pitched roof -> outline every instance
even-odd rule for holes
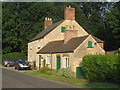
[[[56,41],[51,42],[47,44],[47,45],[37,52],[37,54],[44,53],[55,53],[68,52],[72,52],[85,40],[89,35],[86,36],[73,38],[70,40],[65,44],[64,45],[64,40]]]
[[[37,40],[42,38],[46,35],[53,30],[55,29],[53,28],[55,28],[63,22],[65,20],[62,20],[58,22],[53,24],[53,25],[48,26],[48,28],[39,33],[33,38],[29,41],[32,41]]]
[[[38,54],[43,53],[58,53],[69,52],[73,52],[81,43],[82,45],[82,42],[90,35],[85,35],[87,36],[73,38],[69,40],[66,44],[64,44],[64,40],[54,41],[49,43],[40,50],[36,53]],[[92,35],[91,36],[98,42],[105,42]]]
[[[92,35],[91,35],[96,41],[100,43],[101,41],[101,43],[104,42],[104,41]]]

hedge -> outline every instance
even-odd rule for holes
[[[20,59],[27,59],[27,57],[22,53],[16,52],[12,52],[14,53],[10,53],[4,54],[2,56],[2,60],[7,59],[15,59],[13,60]]]
[[[120,63],[119,64],[120,60],[118,57],[118,55],[88,55],[84,57],[83,56],[82,67],[82,68],[85,74],[86,79],[90,80],[91,81],[95,81],[110,82],[119,83],[120,85],[120,79],[118,70],[119,71],[120,71],[120,67],[119,69]]]

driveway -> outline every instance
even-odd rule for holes
[[[78,87],[67,85],[60,83],[48,80],[33,76],[29,75],[27,75],[23,73],[17,71],[17,72],[13,70],[5,69],[7,68],[2,68],[2,88],[78,88]]]

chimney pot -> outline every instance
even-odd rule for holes
[[[53,19],[49,18],[46,17],[44,21],[44,28],[45,30],[48,26],[52,25],[52,20]]]
[[[45,20],[47,20],[47,17],[45,17]]]

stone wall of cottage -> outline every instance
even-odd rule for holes
[[[48,66],[50,69],[51,67],[53,71],[56,71],[56,57],[58,54],[61,58],[61,68],[63,68],[63,56],[67,55],[69,56],[69,60],[70,66],[71,69],[74,74],[74,78],[75,77],[76,71],[76,67],[82,66],[81,65],[81,64],[83,56],[90,54],[105,54],[105,52],[94,39],[90,36],[81,44],[81,45],[74,50],[74,53],[64,53],[50,54],[36,54],[34,56],[34,52],[35,53],[39,50],[36,48],[35,47],[35,43],[37,47],[38,44],[39,46],[38,40],[37,40],[33,42],[32,43],[34,48],[33,49],[31,53],[29,50],[30,54],[29,57],[33,59],[34,61],[36,58],[36,66],[38,70],[39,68],[39,63],[43,62],[44,59],[45,61],[47,56],[51,56],[51,61],[53,62],[49,65]],[[88,46],[88,41],[91,41],[92,43],[93,48],[87,48]],[[39,62],[40,60],[39,55],[41,55],[42,59],[41,58],[41,62]],[[43,65],[40,66],[43,67]]]
[[[66,27],[66,29],[77,29],[78,31],[78,36],[81,36],[88,35],[88,33],[74,20],[66,20],[58,26],[52,31],[45,36],[44,38],[30,42],[28,44],[28,61],[33,62],[34,61],[38,62],[37,55],[36,53],[48,43],[54,41],[59,40],[63,40],[64,38],[64,34],[65,33],[61,32],[61,27]]]
[[[63,68],[63,57],[67,55],[68,57],[69,55],[69,65],[73,73],[74,71],[74,67],[73,69],[74,65],[74,62],[73,64],[74,60],[73,53],[58,53],[56,54],[37,54],[37,60],[38,58],[37,63],[36,65],[38,69],[39,67],[39,63],[41,63],[41,65],[42,63],[41,68],[43,67],[43,60],[47,60],[46,59],[47,56],[51,56],[51,62],[53,62],[49,65],[48,66],[50,69],[51,67],[53,71],[56,71],[56,60],[57,58],[55,57],[60,56],[61,59],[60,62],[61,60],[60,64],[61,62],[60,68]],[[40,60],[39,59],[39,55],[43,56],[42,57],[41,62],[39,62]]]
[[[90,36],[79,46],[79,47],[74,50],[74,72],[76,72],[76,67],[78,67],[82,65],[81,62],[82,62],[82,58],[86,55],[90,55],[103,54],[104,56],[105,52],[104,49],[102,49],[96,41]],[[93,48],[87,48],[88,46],[88,41],[91,41],[92,43]]]

